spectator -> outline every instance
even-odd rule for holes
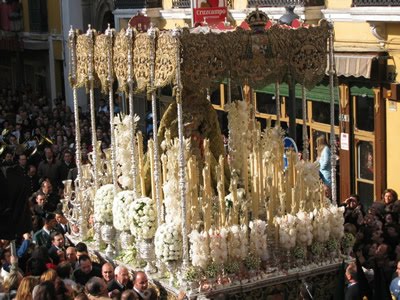
[[[92,265],[92,262],[89,256],[84,254],[79,257],[79,268],[77,269],[73,272],[73,280],[77,283],[84,285],[93,277],[97,277],[101,278],[102,277],[101,272],[101,270],[95,266]]]
[[[156,291],[148,286],[148,280],[147,276],[144,272],[140,271],[139,271],[135,273],[134,285],[133,289],[139,299],[145,299],[152,300],[159,299]]]
[[[357,278],[357,268],[356,264],[353,262],[351,263],[350,263],[346,269],[346,271],[345,276],[348,282],[348,285],[345,292],[345,300],[357,300],[361,299],[361,293]]]
[[[112,264],[107,262],[108,263],[103,264],[102,269],[102,277],[106,283],[108,285],[114,278],[114,268]]]
[[[52,245],[49,249],[49,255],[55,265],[58,265],[60,261],[64,261],[65,260],[64,239],[64,235],[57,231],[55,231],[51,233],[51,237]]]
[[[317,162],[319,163],[320,177],[324,185],[325,193],[325,195],[329,198],[331,198],[331,152],[329,147],[327,143],[325,135],[321,135],[316,139],[317,151]]]
[[[54,283],[50,281],[46,281],[42,282],[34,288],[33,293],[33,300],[52,300],[56,299],[56,292]]]
[[[66,260],[70,263],[73,270],[76,270],[79,266],[78,258],[77,257],[77,253],[75,247],[71,246],[66,249]]]
[[[41,178],[49,178],[50,182],[51,182],[52,186],[58,186],[59,179],[58,176],[59,161],[56,159],[52,150],[51,147],[46,147],[44,150],[45,155],[45,159],[40,162],[38,168],[38,176]]]
[[[44,246],[49,249],[51,246],[51,238],[50,234],[51,232],[54,228],[56,224],[55,215],[51,213],[46,213],[45,217],[44,218],[44,224],[43,228],[35,233],[33,237],[33,242],[39,246]]]
[[[27,276],[22,279],[17,291],[15,300],[32,300],[32,293],[35,286],[39,284],[39,279],[35,276]]]
[[[119,294],[124,291],[133,287],[132,283],[129,278],[129,273],[127,268],[123,266],[117,266],[115,269],[115,275],[114,279],[109,282],[107,288],[110,294],[108,294],[112,297]]]
[[[105,299],[109,299],[107,293],[107,287],[105,283],[101,278],[97,277],[92,277],[85,285],[85,289],[87,293],[89,299],[92,300],[98,299],[101,300]]]
[[[73,155],[71,151],[70,150],[66,150],[63,154],[63,158],[60,164],[59,169],[59,175],[58,175],[60,182],[67,179],[68,177],[68,175],[71,169],[76,168],[76,165],[74,161],[73,160]]]

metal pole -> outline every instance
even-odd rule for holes
[[[309,161],[309,144],[307,128],[307,105],[306,94],[306,90],[304,86],[302,86],[302,110],[303,124],[302,128],[303,148],[303,154],[302,156],[305,161]]]
[[[330,135],[331,157],[331,183],[332,203],[337,204],[336,174],[336,148],[335,125],[334,123],[335,119],[335,107],[334,84],[335,67],[334,64],[334,32],[333,23],[329,22],[329,74],[330,86],[329,84],[330,92]]]
[[[288,89],[289,87],[288,106],[289,126],[289,136],[296,142],[297,142],[296,135],[296,104],[295,85],[296,83],[293,77],[289,75]]]

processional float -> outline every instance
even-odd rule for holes
[[[271,273],[310,265],[311,260],[322,261],[335,252],[337,257],[343,237],[343,212],[324,198],[318,175],[318,166],[308,160],[308,140],[306,124],[306,90],[316,85],[325,75],[328,51],[327,42],[333,30],[325,20],[317,26],[304,26],[294,29],[274,24],[266,31],[256,32],[239,28],[226,32],[207,31],[196,33],[187,28],[162,31],[152,27],[145,34],[130,27],[117,32],[109,28],[102,35],[89,27],[85,35],[71,28],[69,35],[70,57],[70,82],[73,90],[78,174],[73,196],[70,182],[66,182],[64,208],[69,219],[79,225],[81,240],[87,239],[88,231],[87,224],[90,214],[94,214],[94,236],[96,247],[101,248],[101,240],[107,243],[106,255],[113,256],[118,245],[123,250],[137,249],[141,258],[147,261],[146,272],[151,273],[157,272],[163,277],[165,266],[169,271],[169,284],[198,283],[201,289],[212,289],[216,286],[239,284],[246,278],[261,280]],[[255,119],[250,93],[241,101],[228,101],[229,153],[225,152],[216,114],[206,96],[207,91],[227,78],[229,84],[254,88],[276,83],[278,120],[275,127],[268,126],[263,132]],[[287,152],[288,168],[283,167],[283,131],[280,127],[279,84],[290,77],[303,86],[303,120],[304,160],[299,161],[294,152]],[[95,107],[94,89],[98,88],[109,97],[110,112],[114,112],[114,80],[118,82],[118,91],[125,93],[129,103],[129,115],[110,117],[111,149],[102,150],[96,138]],[[90,155],[91,164],[82,165],[77,89],[84,87],[89,95],[93,151]],[[134,113],[134,94],[146,93],[151,101],[154,134],[144,154],[142,133],[136,131],[137,117]],[[169,85],[173,86],[174,101],[167,110],[159,123],[157,117],[156,90]]]

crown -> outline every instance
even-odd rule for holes
[[[256,6],[256,10],[249,13],[246,18],[245,20],[246,22],[250,27],[253,31],[263,31],[269,19],[268,15],[262,11],[260,11]]]

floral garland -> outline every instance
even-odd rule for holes
[[[209,229],[210,245],[210,255],[213,262],[213,263],[218,264],[222,264],[226,262],[227,261],[228,253],[227,243],[228,231],[226,228],[222,228],[218,230]]]
[[[94,202],[94,217],[95,221],[105,224],[111,224],[113,221],[113,214],[112,210],[115,193],[114,184],[108,184],[100,187],[97,191],[95,195]]]
[[[308,246],[312,244],[313,238],[313,227],[312,223],[313,215],[312,213],[307,213],[303,211],[300,211],[296,214],[297,218],[296,228],[297,232],[297,241],[298,245],[303,246]]]
[[[234,225],[230,227],[230,228],[228,240],[228,246],[229,244],[228,251],[229,259],[230,261],[243,260],[248,254],[248,239],[247,235],[248,231],[248,227],[245,225],[237,226],[239,225]]]
[[[193,266],[202,268],[204,270],[206,269],[209,263],[210,259],[209,236],[207,231],[203,231],[199,233],[197,230],[193,230],[189,236],[191,246],[190,249],[190,253]]]
[[[169,223],[163,223],[157,230],[155,236],[155,251],[157,258],[164,262],[173,261],[179,260],[182,256],[182,242],[181,227],[179,224]]]
[[[115,228],[120,231],[126,231],[130,229],[129,224],[130,220],[130,216],[128,208],[130,204],[134,201],[134,196],[133,191],[120,191],[115,197],[113,203],[113,223]]]
[[[267,254],[267,241],[266,226],[266,222],[261,220],[254,220],[249,223],[249,226],[251,230],[250,233],[250,246],[251,252],[260,258],[265,259],[265,255]]]
[[[129,224],[131,232],[135,237],[138,240],[150,239],[154,237],[156,230],[156,214],[155,205],[154,201],[150,198],[146,197],[141,198],[137,199],[130,204],[128,209],[130,217],[130,222]]]

